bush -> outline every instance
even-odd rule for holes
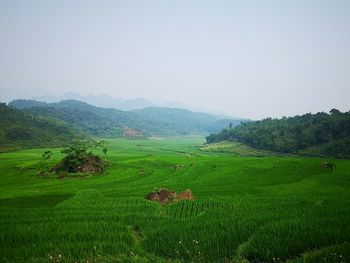
[[[69,173],[75,173],[79,172],[84,173],[99,173],[104,171],[107,165],[107,163],[99,156],[92,153],[92,148],[102,147],[104,153],[107,152],[104,141],[96,142],[92,140],[80,140],[76,139],[71,143],[65,146],[61,152],[65,154],[65,157],[54,167],[51,170],[56,173],[68,172]]]

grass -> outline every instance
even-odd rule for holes
[[[137,140],[110,140],[107,158],[111,165],[106,173],[87,178],[41,179],[36,176],[40,166],[39,160],[44,149],[28,149],[0,154],[0,262],[164,262],[170,260],[176,262],[242,262],[246,261],[269,262],[287,261],[292,262],[350,262],[350,161],[273,155],[257,153],[240,145],[225,146],[230,151],[210,149],[201,150],[203,138],[188,138]],[[192,190],[196,198],[195,202],[181,201],[164,206],[145,200],[144,196],[156,187],[164,187],[177,191]],[[333,171],[319,167],[324,160],[336,163],[337,169]],[[52,165],[62,157],[58,149],[50,149],[55,153],[50,161]],[[178,169],[173,169],[177,165],[184,165]]]
[[[257,149],[251,147],[242,143],[235,141],[222,141],[217,143],[205,144],[199,148],[203,151],[221,153],[230,153],[235,156],[252,156],[259,157],[276,156],[280,156],[284,154],[279,154],[265,150]]]

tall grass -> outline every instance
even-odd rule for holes
[[[203,139],[191,138],[187,139],[149,140],[111,140],[107,158],[111,163],[108,173],[85,178],[59,179],[40,179],[35,176],[39,167],[41,149],[27,150],[0,154],[1,179],[0,184],[0,262],[164,262],[168,261],[201,262],[241,262],[245,260],[263,262],[293,261],[298,262],[318,262],[327,260],[331,262],[349,262],[350,220],[350,160],[329,160],[337,164],[337,170],[331,171],[318,166],[324,159],[289,157],[234,157],[230,154],[199,151]],[[145,200],[144,196],[156,187],[166,187],[179,192],[191,188],[196,197],[195,201],[179,201],[165,206]],[[60,158],[58,149],[54,149],[53,163]],[[181,168],[173,169],[177,164],[181,164]]]

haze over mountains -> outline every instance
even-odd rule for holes
[[[49,103],[58,102],[64,100],[76,100],[84,102],[99,107],[120,109],[121,110],[129,110],[140,109],[148,107],[155,106],[154,103],[146,99],[141,98],[131,99],[127,99],[115,98],[108,95],[97,95],[89,94],[85,96],[78,93],[72,92],[67,92],[63,94],[58,96],[51,95],[37,96],[33,96],[32,99],[38,101],[44,101]]]
[[[71,136],[57,140],[59,134],[50,132],[56,126],[61,130],[68,127],[71,129],[68,133],[70,135],[75,131],[77,136],[105,137],[126,137],[130,138],[137,137],[164,136],[203,135],[213,132],[218,132],[225,127],[239,125],[244,119],[223,118],[219,116],[211,114],[191,111],[177,108],[153,107],[126,111],[110,108],[97,107],[82,101],[74,100],[65,100],[50,103],[41,101],[31,100],[19,100],[11,101],[8,105],[2,104],[2,117],[0,133],[0,144],[5,144],[9,143],[23,145],[43,145],[45,140],[53,144],[59,141],[63,143],[73,137]],[[46,129],[47,131],[45,136],[39,135]],[[50,141],[50,136],[56,139]],[[39,140],[40,136],[46,139]],[[38,125],[38,119],[42,121]]]
[[[226,118],[216,115],[200,112],[193,112],[185,109],[160,107],[149,107],[124,111],[112,108],[97,107],[88,103],[72,99],[55,102],[47,102],[32,100],[19,100],[12,101],[7,105],[1,103],[0,134],[0,145],[5,147],[13,145],[26,146],[59,145],[71,140],[76,136],[115,138],[120,137],[137,138],[198,135],[203,136],[210,134],[207,138],[207,143],[235,140],[259,149],[270,150],[276,152],[322,156],[335,156],[339,158],[345,158],[349,156],[349,138],[350,131],[349,112],[343,113],[336,109],[332,109],[330,114],[325,113],[309,114],[287,118],[277,119],[268,118],[261,121],[250,121],[242,119]],[[130,102],[129,106],[137,104]]]
[[[63,100],[75,100],[82,101],[97,107],[109,108],[113,108],[126,111],[146,108],[147,107],[157,107],[176,108],[180,108],[192,111],[199,112],[209,113],[213,114],[218,115],[224,118],[228,118],[228,114],[216,110],[212,110],[198,107],[191,107],[184,104],[172,101],[156,103],[144,98],[125,99],[119,98],[114,97],[106,94],[97,95],[89,94],[85,96],[75,92],[65,92],[64,94],[56,96],[52,95],[34,96],[31,98],[32,100],[49,102],[49,103],[62,101]],[[239,119],[238,117],[230,115],[230,117]]]

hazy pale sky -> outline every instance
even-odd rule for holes
[[[115,97],[128,98],[142,97],[157,102],[174,101],[192,106],[217,110],[238,116],[256,119],[271,116],[293,115],[307,112],[328,111],[334,107],[347,112],[350,108],[350,0],[310,0],[242,1],[198,0],[154,1],[150,0],[100,1],[0,0],[0,100],[5,101],[14,98],[28,98],[32,96],[50,94],[57,95],[70,91],[86,94],[107,94]]]

